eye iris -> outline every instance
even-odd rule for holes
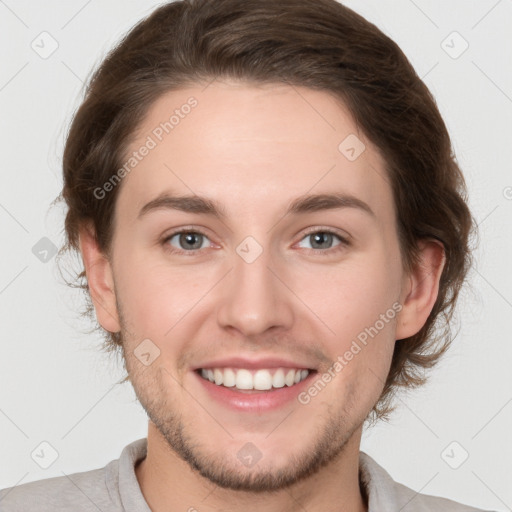
[[[199,233],[189,232],[179,234],[179,243],[182,247],[194,250],[201,248],[203,235]],[[333,237],[332,233],[324,232],[317,232],[309,236],[312,241],[311,246],[316,249],[319,248],[325,248],[325,244],[327,243],[328,247],[332,245]]]
[[[332,245],[332,239],[333,235],[329,233],[322,232],[318,232],[310,236],[312,240],[311,246],[314,248],[324,248],[321,243],[330,242],[328,245]]]
[[[202,235],[195,233],[186,233],[180,235],[179,241],[181,246],[185,248],[192,249],[197,249],[201,248],[202,242]],[[196,240],[194,243],[194,239]]]

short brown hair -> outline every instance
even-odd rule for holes
[[[423,328],[415,336],[396,342],[390,371],[381,396],[373,411],[379,418],[392,411],[391,400],[397,387],[414,387],[425,382],[424,370],[433,366],[451,342],[450,322],[458,295],[471,263],[468,241],[475,224],[468,208],[465,183],[452,151],[449,135],[433,97],[397,44],[361,16],[334,0],[178,0],[158,8],[147,18],[138,23],[107,56],[89,80],[84,99],[71,124],[63,156],[64,187],[61,195],[68,207],[65,223],[67,241],[61,252],[78,249],[79,226],[85,221],[92,222],[100,248],[108,255],[111,241],[113,213],[120,185],[100,201],[95,197],[94,190],[106,182],[122,164],[123,156],[138,126],[152,103],[166,92],[223,77],[249,83],[297,85],[328,92],[344,102],[363,133],[382,152],[393,192],[397,216],[397,229],[405,269],[409,271],[418,260],[418,240],[432,238],[443,243],[446,258],[436,302]],[[115,351],[123,344],[119,334],[105,332],[105,349]],[[76,278],[86,293],[89,314],[93,311],[83,269]]]

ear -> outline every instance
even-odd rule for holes
[[[402,308],[397,318],[395,339],[400,340],[414,335],[422,328],[431,312],[438,295],[440,278],[445,264],[445,253],[443,244],[436,240],[420,240],[418,244],[420,251],[420,260],[405,278],[400,300]]]
[[[105,254],[99,248],[93,227],[88,224],[83,224],[80,229],[79,234],[79,242],[80,250],[86,273],[89,291],[95,310],[97,319],[100,325],[106,330],[110,332],[120,332],[120,325],[117,308],[114,284],[111,265],[109,260]]]

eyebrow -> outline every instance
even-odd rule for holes
[[[168,209],[181,211],[189,213],[204,214],[224,220],[227,218],[225,209],[218,203],[210,199],[195,195],[177,196],[167,193],[163,193],[143,206],[138,215],[139,219],[150,212],[157,210]],[[331,193],[327,194],[304,195],[297,198],[290,204],[286,213],[299,214],[335,209],[348,208],[354,208],[366,213],[375,218],[376,215],[368,204],[360,199],[352,195],[343,193]]]

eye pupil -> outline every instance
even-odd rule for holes
[[[332,234],[323,232],[318,232],[312,235],[313,243],[311,244],[313,248],[323,248],[321,245],[327,241],[332,243]]]
[[[202,242],[201,235],[197,233],[186,233],[180,235],[180,244],[186,248],[191,249],[197,249],[201,248]],[[199,242],[196,240],[199,239]]]

